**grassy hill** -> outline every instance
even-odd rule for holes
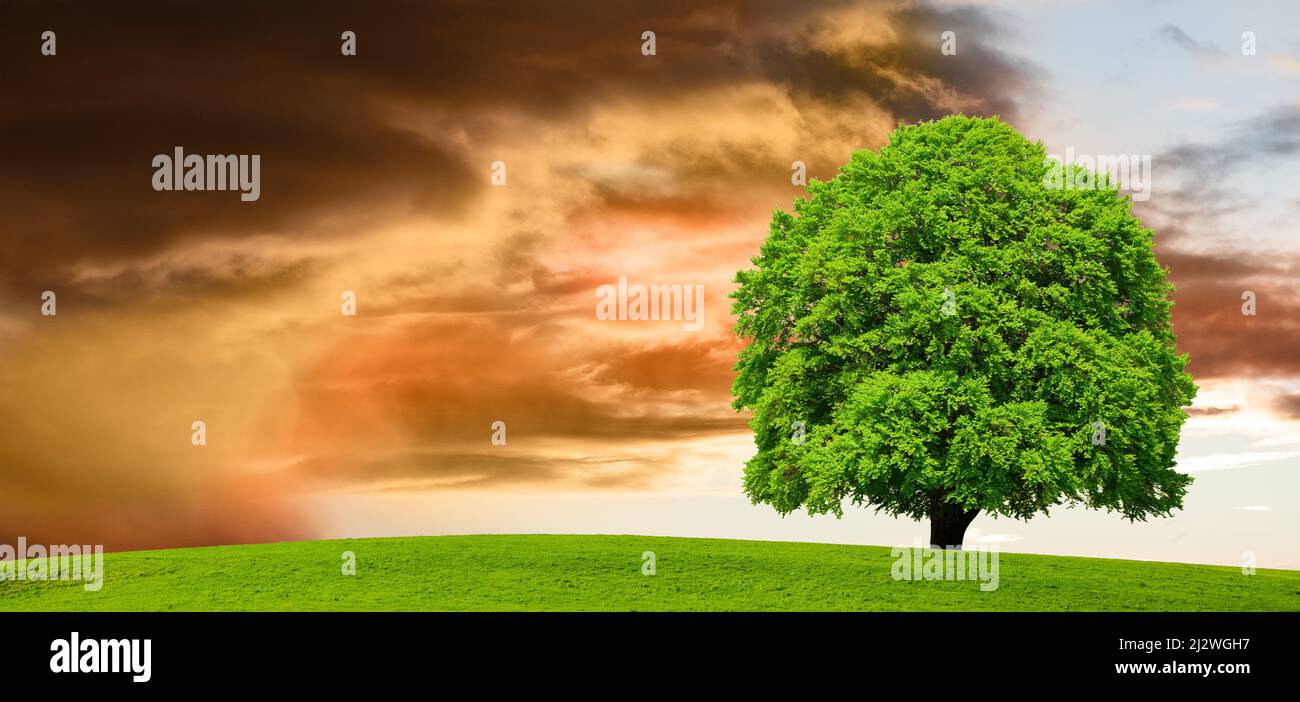
[[[890,574],[894,560],[887,547],[630,536],[486,535],[321,541],[115,553],[106,555],[103,589],[87,593],[80,582],[0,582],[0,610],[134,611],[139,610],[746,610],[1087,610],[1300,610],[1300,571],[1260,570],[1252,577],[1233,567],[1011,554],[1000,554],[998,590],[982,593],[978,581],[895,581]],[[356,554],[356,576],[341,574],[345,550]],[[642,575],[642,553],[654,551],[656,575]]]

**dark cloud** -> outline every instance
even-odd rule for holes
[[[971,7],[944,9],[912,4],[900,11],[892,23],[901,40],[881,47],[864,49],[861,56],[867,67],[864,71],[878,75],[893,69],[910,78],[934,78],[960,94],[979,99],[979,105],[967,113],[983,116],[999,116],[1014,123],[1020,112],[1020,101],[1037,95],[1037,83],[1048,78],[1044,70],[999,50],[997,46],[1008,38],[1008,30],[983,9]],[[883,85],[863,89],[874,96],[877,91],[887,96],[879,102],[892,114],[907,122],[941,118],[953,112],[930,99],[919,100],[916,92],[905,88],[892,93]],[[957,55],[946,56],[936,49],[945,30],[956,34]],[[871,84],[858,81],[859,86]]]
[[[623,384],[631,388],[674,391],[679,390],[693,390],[717,397],[726,398],[733,375],[732,369],[740,345],[738,341],[727,340],[723,341],[686,343],[629,349],[611,355],[601,365],[595,377],[601,382]]]
[[[730,384],[730,361],[721,345],[703,342],[665,346],[650,342],[636,347],[603,343],[578,349],[563,347],[573,327],[536,325],[526,333],[508,319],[495,318],[472,320],[433,318],[346,339],[321,365],[306,372],[298,385],[298,404],[302,409],[301,432],[329,441],[368,437],[380,425],[427,441],[478,444],[493,420],[508,421],[513,436],[611,441],[685,438],[744,428],[744,420],[731,411],[726,397]],[[695,397],[679,394],[689,388],[722,401],[701,405]],[[582,323],[603,324],[585,314]]]
[[[1185,143],[1168,150],[1159,156],[1161,167],[1186,171],[1204,176],[1208,174],[1216,179],[1231,176],[1241,171],[1253,169],[1291,158],[1300,153],[1300,109],[1288,104],[1276,106],[1257,116],[1224,125],[1222,136],[1212,143]]]
[[[580,349],[557,349],[565,340],[546,326],[521,335],[516,325],[432,319],[345,340],[317,367],[304,374],[297,386],[294,455],[304,456],[285,475],[331,487],[459,488],[493,486],[576,487],[645,487],[677,469],[665,459],[673,442],[747,431],[746,419],[730,409],[728,399],[733,353],[715,343],[595,345]],[[507,423],[507,446],[490,447],[491,426],[496,420]]]
[[[1171,282],[1175,285],[1173,319],[1181,350],[1190,356],[1189,370],[1198,378],[1247,378],[1265,376],[1300,376],[1300,295],[1291,282],[1300,271],[1300,262],[1292,255],[1221,246],[1210,249],[1198,244],[1199,238],[1232,230],[1236,225],[1232,217],[1258,208],[1257,196],[1244,189],[1237,177],[1273,167],[1280,171],[1293,165],[1300,150],[1300,112],[1292,105],[1278,105],[1253,117],[1225,124],[1219,137],[1213,141],[1178,144],[1153,157],[1153,167],[1160,176],[1151,201],[1135,204],[1134,212],[1156,227],[1158,260],[1169,269]],[[1249,291],[1256,295],[1256,315],[1242,314],[1243,294]]]
[[[1240,410],[1238,406],[1231,406],[1229,407],[1192,407],[1185,410],[1188,415],[1195,416],[1216,416],[1235,413]]]
[[[62,3],[22,4],[8,8],[0,35],[5,70],[0,81],[0,146],[6,155],[0,182],[0,219],[8,244],[0,271],[10,290],[44,286],[77,260],[129,260],[186,240],[271,233],[294,237],[347,237],[362,228],[417,214],[455,218],[486,182],[486,164],[473,148],[509,120],[580,120],[592,107],[617,96],[660,101],[745,81],[766,80],[784,85],[803,102],[866,95],[902,122],[933,118],[949,111],[913,81],[921,78],[967,95],[989,113],[1014,114],[1014,95],[1032,79],[1031,70],[991,48],[998,32],[979,12],[895,6],[887,14],[898,41],[835,54],[806,46],[785,28],[849,3],[717,2],[705,8],[687,0],[645,3],[560,4],[538,0],[521,2],[377,3],[316,2],[309,13],[288,3],[236,2],[213,6],[148,1],[124,7]],[[190,153],[262,154],[262,200],[240,204],[235,193],[153,192],[151,158],[180,145]],[[772,154],[748,165],[738,152],[762,152],[740,144],[716,153],[731,172],[782,163]],[[394,121],[397,108],[425,112],[434,135],[417,134]],[[961,59],[938,54],[938,31],[951,28],[962,36]],[[58,33],[58,56],[40,56],[38,38],[46,28]],[[341,30],[358,32],[358,57],[339,56]],[[641,31],[658,32],[658,56],[639,55]],[[455,131],[467,140],[458,147],[438,138]]]
[[[1238,185],[1237,176],[1274,169],[1280,173],[1294,168],[1296,157],[1300,152],[1300,111],[1293,105],[1278,105],[1254,117],[1225,124],[1219,137],[1213,141],[1180,143],[1153,157],[1153,169],[1157,177],[1152,200],[1135,205],[1134,211],[1140,214],[1151,212],[1165,218],[1167,224],[1161,231],[1183,233],[1206,233],[1225,227],[1225,218],[1255,210],[1259,205],[1258,198]]]
[[[1171,24],[1166,24],[1160,31],[1160,35],[1168,39],[1181,48],[1198,55],[1214,55],[1219,53],[1218,49],[1211,44],[1197,42],[1178,26]]]
[[[1273,408],[1281,415],[1289,419],[1300,419],[1300,393],[1280,395],[1273,401]]]
[[[0,302],[27,301],[3,308],[0,368],[0,532],[59,542],[108,541],[113,548],[249,541],[310,534],[312,527],[278,501],[320,483],[332,489],[414,487],[643,487],[681,469],[685,444],[747,431],[728,399],[736,342],[728,335],[723,281],[755,251],[773,207],[788,205],[799,189],[789,184],[790,160],[807,158],[811,176],[830,176],[855,147],[877,147],[890,127],[962,111],[1013,118],[1043,75],[996,48],[1004,37],[984,10],[931,8],[908,2],[746,0],[564,3],[542,0],[291,4],[247,1],[211,5],[154,1],[127,4],[11,3],[0,23],[0,91]],[[710,276],[709,325],[697,338],[657,334],[668,327],[593,326],[594,290],[628,272],[619,265],[684,283]],[[193,154],[261,154],[261,200],[244,204],[235,192],[153,192],[151,158],[177,146]],[[489,187],[489,163],[502,157],[512,164],[510,196]],[[33,304],[42,289],[59,290],[59,317],[39,318]],[[340,322],[337,290],[356,288],[361,315]],[[186,430],[197,416],[213,426],[212,445],[192,447]],[[508,422],[510,443],[499,452],[488,445],[491,421]],[[358,57],[339,55],[343,30],[357,32]],[[58,55],[39,55],[44,30],[58,32]],[[958,34],[958,57],[941,55],[939,34]],[[638,112],[665,128],[632,137]],[[657,32],[657,56],[641,56],[641,33]],[[427,228],[450,237],[401,249]],[[598,163],[606,145],[630,163]],[[645,236],[644,253],[626,243]]]
[[[666,464],[660,454],[635,454],[620,457],[578,456],[544,457],[502,447],[494,452],[470,452],[419,450],[381,457],[366,455],[339,455],[310,459],[294,467],[293,475],[322,483],[326,488],[337,487],[349,490],[371,490],[470,489],[514,487],[549,488],[560,486],[572,488],[647,488],[673,471],[674,466]]]
[[[1290,282],[1300,270],[1300,262],[1288,257],[1269,256],[1230,251],[1212,254],[1194,253],[1167,246],[1159,246],[1158,259],[1169,269],[1171,281],[1175,284],[1173,319],[1180,351],[1190,355],[1189,371],[1197,378],[1213,378],[1277,376],[1300,376],[1300,296]],[[1248,290],[1256,295],[1255,316],[1242,314],[1243,295]]]

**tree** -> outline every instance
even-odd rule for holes
[[[844,499],[896,516],[931,519],[931,545],[960,548],[967,527],[979,512],[1026,520],[1061,503],[1115,511],[1131,521],[1168,515],[1181,504],[1191,478],[1173,469],[1180,428],[1196,389],[1175,346],[1166,273],[1152,254],[1153,237],[1110,181],[1072,167],[1054,174],[1041,144],[1030,142],[1000,120],[954,117],[897,129],[878,153],[862,149],[828,182],[812,181],[791,214],[777,210],[753,268],[738,273],[733,308],[737,334],[747,342],[739,356],[733,390],[737,410],[749,409],[758,452],[745,466],[744,490],[755,504],[767,503],[784,515],[798,509],[841,516]]]

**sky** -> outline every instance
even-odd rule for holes
[[[1300,258],[1300,8],[1288,2],[647,2],[515,2],[315,2],[309,14],[282,3],[84,5],[6,2],[0,16],[0,543],[97,543],[127,549],[316,538],[457,533],[617,533],[911,545],[929,526],[851,507],[842,519],[777,514],[742,495],[742,467],[754,450],[745,416],[731,409],[730,382],[738,349],[727,294],[764,239],[773,210],[793,208],[792,162],[829,179],[856,148],[879,148],[895,126],[954,114],[997,115],[1054,153],[1151,155],[1153,189],[1133,212],[1156,232],[1157,254],[1175,286],[1174,325],[1200,391],[1184,427],[1178,466],[1195,477],[1180,512],[1134,525],[1113,514],[1064,508],[1029,522],[977,517],[966,541],[1026,552],[1300,568],[1300,298],[1294,286]],[[244,203],[235,192],[156,192],[151,159],[178,146],[193,154],[260,154],[261,197]],[[703,323],[599,319],[597,290],[622,279],[641,284],[704,286]],[[356,56],[341,54],[342,31],[356,33]],[[1257,314],[1240,314],[1244,290],[1256,293]],[[43,292],[57,293],[57,315],[42,315]],[[43,31],[56,32],[56,54],[41,54]],[[340,313],[344,291],[355,293],[356,316]],[[193,421],[204,422],[207,445],[192,445]],[[493,422],[505,422],[506,444],[493,444]],[[944,31],[956,35],[956,54],[941,52]],[[643,54],[643,31],[655,32],[655,54]],[[1255,53],[1242,55],[1245,31],[1255,33]]]

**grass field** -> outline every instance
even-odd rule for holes
[[[1233,567],[1011,554],[1000,554],[997,591],[981,592],[978,581],[895,581],[890,574],[894,560],[887,547],[630,536],[486,535],[320,541],[106,554],[103,589],[86,593],[81,582],[0,581],[0,610],[141,611],[280,610],[587,610],[689,611],[852,610],[865,611],[960,610],[1098,611],[1109,610],[1300,610],[1300,571],[1260,570],[1250,577]],[[344,551],[356,554],[356,575],[342,575]],[[655,553],[655,576],[642,575],[642,553]]]

